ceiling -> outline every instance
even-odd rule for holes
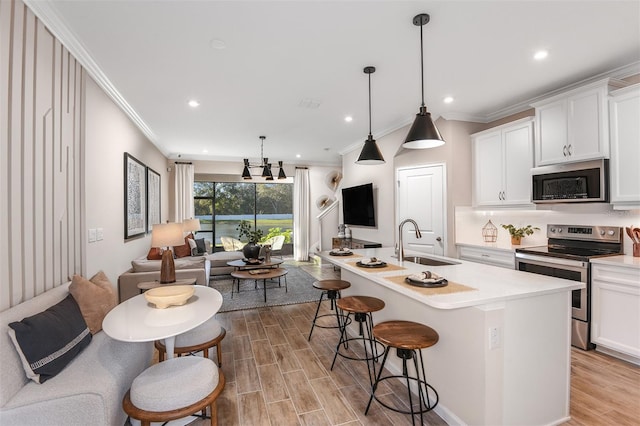
[[[210,160],[236,160],[247,157],[256,162],[260,159],[260,135],[265,135],[264,156],[290,164],[340,164],[340,154],[361,146],[369,133],[368,80],[362,69],[370,64],[378,69],[371,77],[373,134],[376,139],[413,121],[421,102],[420,73],[420,29],[411,22],[417,13],[429,13],[432,21],[424,27],[425,102],[432,116],[486,122],[526,108],[532,99],[576,82],[632,64],[637,73],[640,56],[640,1],[355,1],[260,1],[24,0],[110,94],[116,97],[147,136],[170,158]],[[537,49],[548,49],[549,57],[539,62],[532,58]],[[201,102],[196,109],[186,105],[191,98]],[[455,98],[449,105],[442,101],[447,95]],[[354,118],[349,124],[343,119],[348,115]]]

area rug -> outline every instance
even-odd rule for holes
[[[319,290],[313,288],[312,283],[317,279],[298,267],[289,265],[281,265],[289,271],[286,276],[288,291],[285,292],[285,278],[281,277],[281,287],[278,286],[278,280],[267,280],[267,301],[264,303],[263,281],[259,280],[256,288],[253,280],[241,280],[239,293],[234,292],[232,299],[231,294],[233,280],[231,276],[224,276],[216,277],[210,281],[210,286],[220,291],[223,297],[223,303],[219,312],[224,312],[261,307],[276,306],[309,302],[318,300],[320,296]]]

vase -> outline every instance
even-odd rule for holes
[[[514,245],[520,245],[521,243],[521,238],[523,237],[515,236],[511,236],[511,244]]]
[[[242,250],[244,255],[246,259],[258,259],[260,252],[261,246],[253,242],[249,242],[244,246]]]

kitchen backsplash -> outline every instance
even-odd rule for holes
[[[470,207],[456,207],[455,214],[455,238],[456,244],[466,244],[509,249],[513,248],[508,231],[502,228],[501,224],[512,224],[517,227],[530,225],[541,228],[532,235],[522,239],[522,246],[547,245],[546,232],[547,224],[595,225],[606,226],[618,226],[622,227],[634,225],[640,226],[640,210],[620,211],[611,209],[609,204],[587,204],[573,205],[561,204],[549,206],[545,209],[529,210],[507,209],[485,210],[476,210]],[[489,220],[499,229],[496,243],[484,243],[482,236],[482,229]],[[624,253],[632,255],[632,242],[624,233]]]

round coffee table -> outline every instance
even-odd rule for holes
[[[234,267],[238,270],[260,269],[269,268],[276,268],[285,261],[281,259],[273,259],[269,262],[263,262],[259,264],[251,264],[247,263],[240,259],[228,261],[226,265]]]
[[[264,301],[267,302],[267,291],[266,280],[268,279],[279,278],[285,276],[285,292],[288,292],[286,277],[288,270],[283,268],[273,267],[272,268],[241,270],[233,271],[231,275],[237,282],[237,291],[239,294],[239,285],[241,279],[256,280],[263,280]],[[233,283],[232,285],[232,298],[233,296]]]

